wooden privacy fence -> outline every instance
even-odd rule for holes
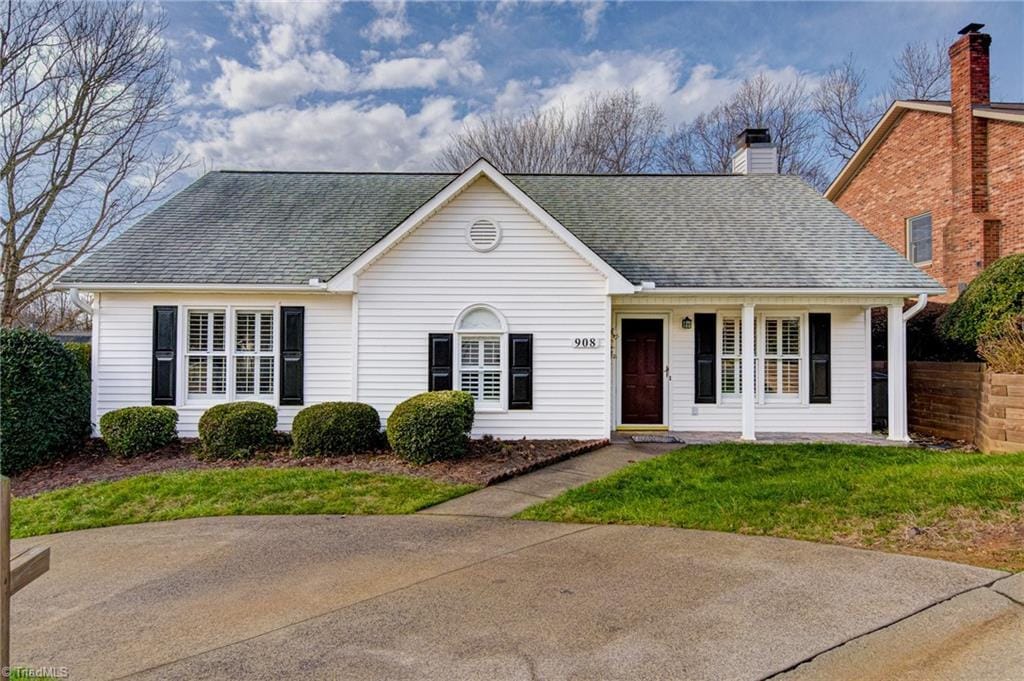
[[[49,570],[49,548],[41,547],[31,547],[12,557],[10,542],[10,480],[5,476],[0,476],[0,668],[6,670],[10,669],[10,600],[11,596]]]
[[[1024,375],[997,373],[987,370],[983,363],[908,362],[908,421],[911,432],[974,443],[983,451],[997,453],[1024,451]]]

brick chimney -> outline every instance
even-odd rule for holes
[[[764,128],[747,128],[736,137],[735,145],[736,149],[732,157],[732,173],[737,174],[778,174],[778,154],[776,145],[772,143],[768,130]]]
[[[974,116],[973,107],[990,104],[989,48],[992,37],[979,31],[984,24],[971,23],[959,31],[960,37],[949,49],[951,76],[951,135],[952,147],[951,164],[953,216],[944,231],[945,257],[944,276],[951,298],[955,299],[968,283],[983,269],[998,257],[1001,222],[989,213],[988,170],[988,119]]]
[[[990,104],[989,47],[992,39],[988,34],[980,33],[983,24],[972,23],[961,29],[959,38],[950,48],[953,157],[952,162],[954,201],[956,209],[973,212],[986,212],[988,207],[987,119],[973,116],[973,106]]]

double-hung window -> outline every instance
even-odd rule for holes
[[[276,349],[276,336],[274,330],[274,312],[270,310],[229,309],[191,309],[187,311],[186,344],[186,384],[188,398],[196,400],[272,399],[275,393]]]
[[[460,389],[471,394],[477,402],[496,406],[500,404],[501,394],[501,336],[460,336]]]
[[[915,264],[924,264],[932,261],[932,219],[929,213],[907,219],[907,251],[909,260]]]
[[[190,310],[188,314],[186,357],[187,367],[187,392],[190,397],[212,397],[225,395],[227,384],[227,352],[225,340],[225,325],[226,317],[224,311]]]
[[[801,389],[802,346],[801,327],[801,317],[797,315],[784,315],[774,316],[760,314],[755,317],[754,334],[754,375],[758,401],[799,398],[802,394]],[[726,399],[743,395],[742,319],[738,317],[722,317],[719,341],[719,390],[721,397]]]
[[[458,389],[469,393],[473,396],[478,408],[495,410],[504,408],[503,399],[503,358],[507,336],[504,323],[493,310],[485,306],[479,306],[470,309],[461,316],[456,325],[458,370],[456,385]]]
[[[273,315],[272,311],[258,311],[240,310],[235,312],[235,336],[234,351],[235,373],[235,395],[244,397],[261,396],[272,396],[274,392],[274,365],[275,361],[274,348]]]
[[[722,321],[720,343],[720,392],[723,397],[742,395],[742,320],[737,317],[724,317]]]
[[[800,393],[801,344],[800,333],[800,317],[763,317],[764,331],[764,372],[763,392],[764,396],[786,396],[799,397]]]

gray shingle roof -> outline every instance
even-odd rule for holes
[[[735,176],[692,176],[508,175],[512,181],[621,274],[633,282],[654,281],[658,287],[934,289],[942,288],[796,177],[767,175]],[[385,235],[457,176],[450,174],[263,173],[210,172],[137,222],[133,227],[64,275],[62,283],[141,283],[304,284],[311,278],[329,279]]]

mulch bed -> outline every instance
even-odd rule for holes
[[[143,474],[202,469],[235,468],[254,466],[269,468],[303,467],[420,476],[443,482],[489,485],[604,446],[608,440],[581,441],[575,440],[472,440],[469,455],[460,459],[419,465],[409,463],[387,450],[326,458],[312,457],[295,458],[284,441],[272,450],[258,453],[252,460],[204,460],[196,457],[198,442],[193,439],[183,439],[157,451],[128,459],[112,457],[101,439],[91,439],[74,455],[61,461],[32,469],[10,478],[13,496],[24,496],[90,482],[110,481]]]

